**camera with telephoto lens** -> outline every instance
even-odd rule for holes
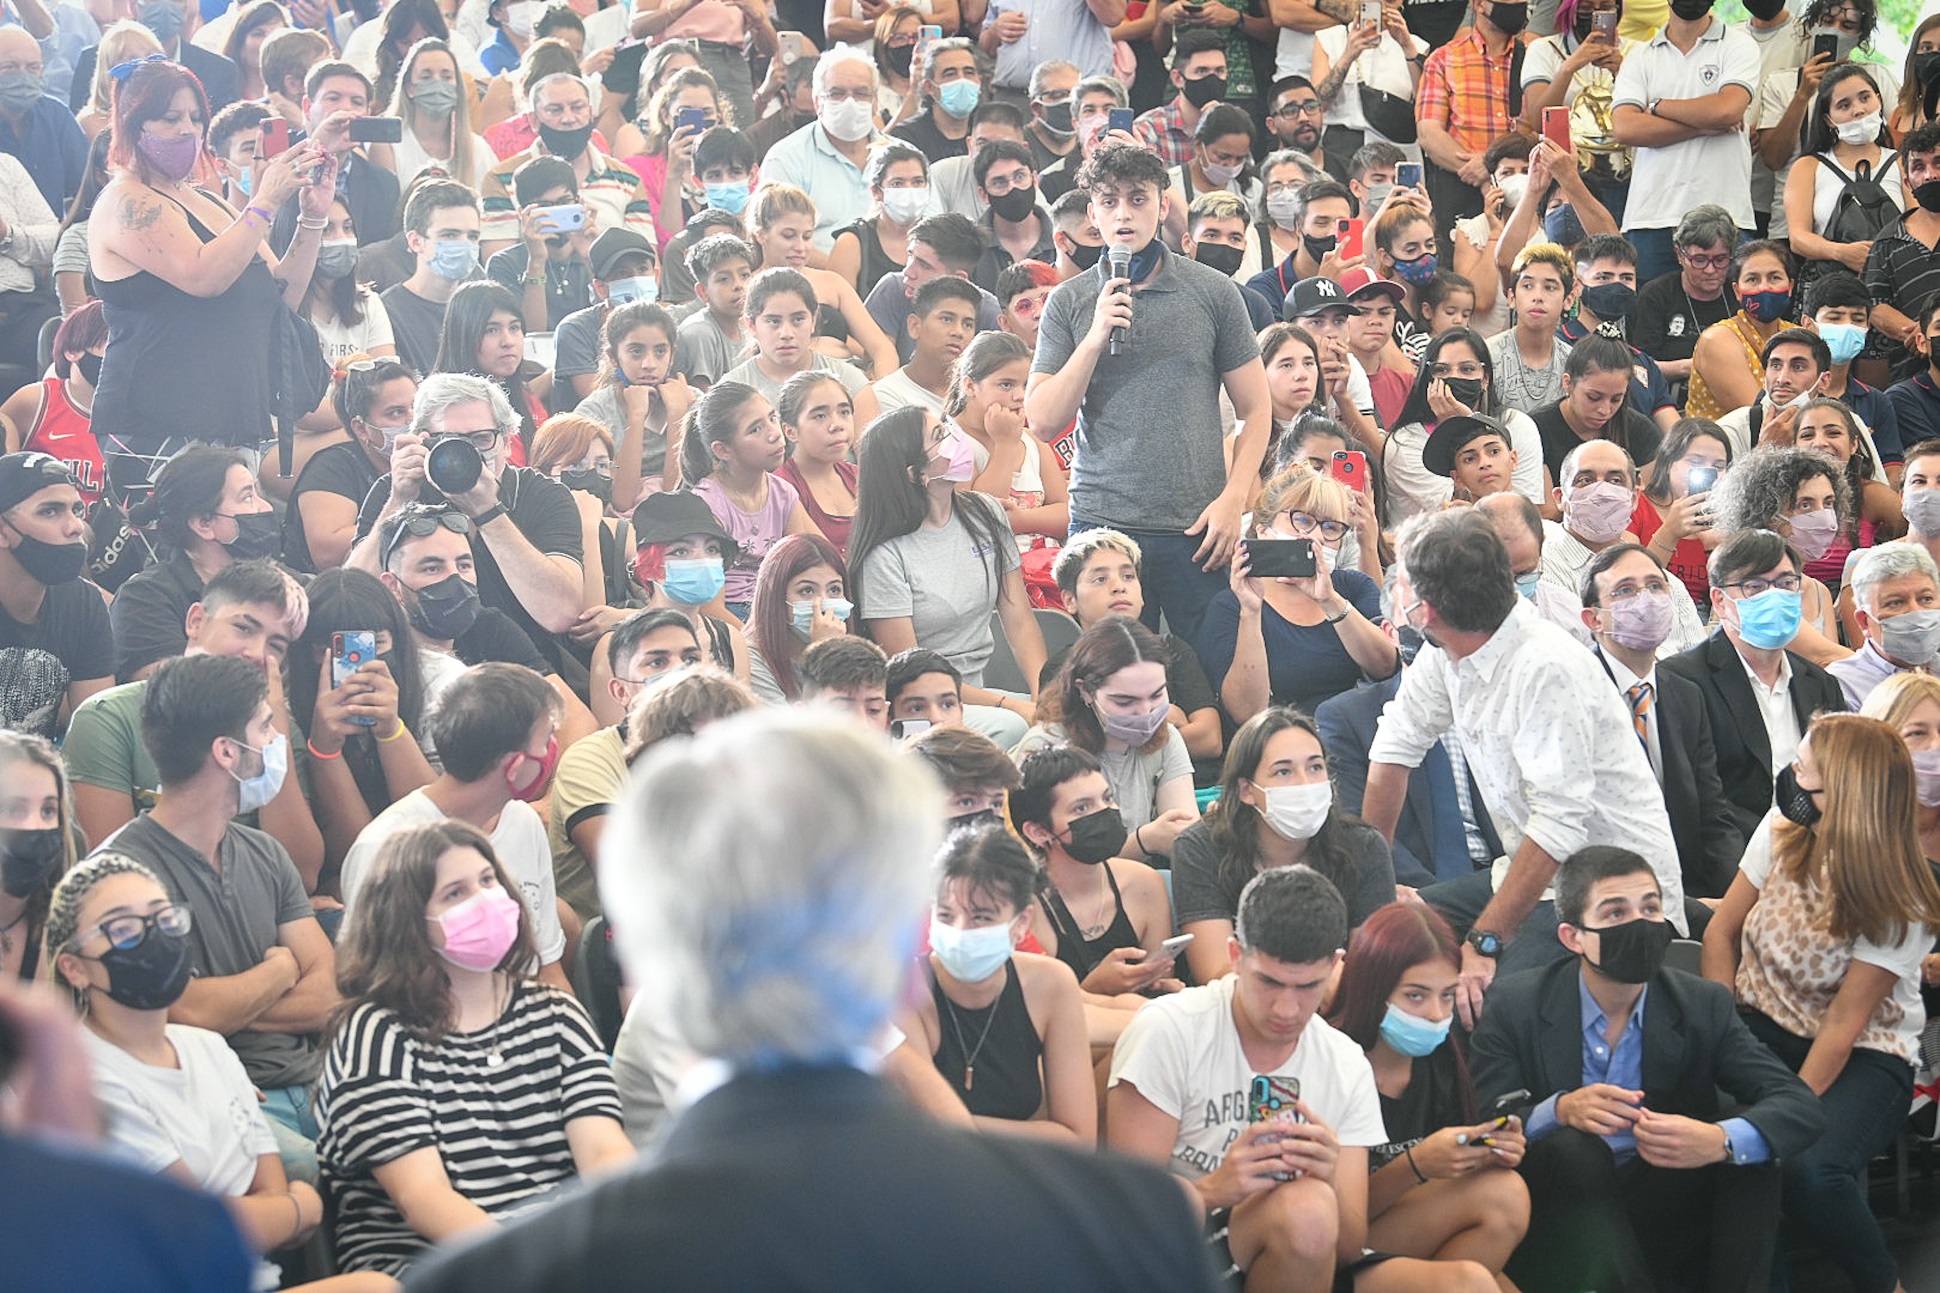
[[[464,436],[450,436],[439,440],[429,450],[426,465],[426,475],[432,485],[448,498],[464,494],[476,485],[485,470],[481,452]]]

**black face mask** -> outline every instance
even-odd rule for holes
[[[1923,86],[1933,84],[1936,79],[1940,79],[1940,52],[1915,53],[1912,63],[1912,70],[1917,82]]]
[[[250,560],[280,556],[282,543],[281,524],[273,512],[235,514],[231,516],[237,527],[237,538],[223,545],[233,558],[240,560]]]
[[[562,129],[540,125],[537,132],[548,151],[554,156],[569,160],[579,157],[587,147],[594,127],[590,124],[572,129]]]
[[[1579,43],[1588,39],[1594,29],[1595,13],[1585,5],[1578,5],[1574,21],[1573,33]]]
[[[1673,15],[1682,20],[1692,22],[1700,20],[1709,14],[1714,0],[1671,0],[1670,8]]]
[[[1227,78],[1219,75],[1208,75],[1184,80],[1181,92],[1186,101],[1196,108],[1202,108],[1209,103],[1223,99],[1227,92]]]
[[[88,554],[87,543],[79,541],[63,544],[51,543],[25,534],[10,525],[15,531],[17,542],[11,550],[14,558],[28,576],[37,582],[50,587],[71,582],[79,578],[85,567]]]
[[[1396,630],[1399,643],[1399,648],[1404,666],[1413,664],[1420,651],[1425,644],[1425,638],[1419,630],[1403,622],[1398,625]]]
[[[596,468],[569,468],[561,471],[558,478],[561,484],[570,489],[590,494],[604,503],[610,503],[612,495],[612,480],[610,476],[601,474]]]
[[[1063,136],[1068,136],[1075,133],[1072,104],[1068,101],[1042,105],[1042,124],[1053,133]]]
[[[1513,36],[1519,34],[1526,28],[1528,19],[1528,3],[1508,3],[1498,0],[1487,16],[1490,22],[1506,35]]]
[[[1319,262],[1335,251],[1338,245],[1338,238],[1335,234],[1319,237],[1302,233],[1303,247],[1312,260]]]
[[[192,960],[187,935],[166,935],[151,924],[140,942],[129,948],[110,948],[97,958],[109,975],[108,998],[129,1009],[146,1011],[164,1009],[179,999],[191,978]]]
[[[1940,213],[1940,179],[1931,179],[1913,188],[1911,194],[1920,207],[1930,212]]]
[[[1584,287],[1581,296],[1581,304],[1602,320],[1611,321],[1622,319],[1635,307],[1637,300],[1636,289],[1622,282],[1610,282]]]
[[[1195,246],[1194,259],[1225,276],[1230,277],[1237,273],[1243,261],[1245,253],[1244,249],[1225,245],[1201,243]]]
[[[1481,379],[1469,378],[1444,378],[1443,381],[1451,397],[1475,412],[1480,410],[1484,384]]]
[[[1036,206],[1037,188],[1033,185],[1015,187],[1003,194],[993,195],[988,199],[990,208],[1000,218],[1010,223],[1020,223],[1031,215]]]
[[[887,47],[885,52],[887,65],[896,76],[909,77],[913,61],[914,45]]]
[[[1774,801],[1780,812],[1787,820],[1801,827],[1810,828],[1822,818],[1822,812],[1811,793],[1799,786],[1793,767],[1789,763],[1776,775],[1774,787]]]
[[[477,620],[480,610],[480,600],[476,588],[456,573],[416,591],[416,604],[409,614],[410,622],[428,637],[439,640],[452,640],[467,631]]]
[[[84,379],[92,386],[98,386],[102,367],[103,356],[94,354],[90,352],[80,356],[76,363]]]
[[[1072,820],[1067,826],[1065,836],[1059,840],[1065,851],[1073,860],[1089,865],[1100,864],[1117,855],[1123,848],[1127,835],[1124,821],[1117,808],[1107,806]]]
[[[1592,963],[1605,977],[1624,984],[1642,984],[1648,982],[1661,968],[1675,932],[1667,920],[1640,918],[1592,931],[1599,936],[1600,960]]]
[[[0,888],[13,898],[26,898],[44,883],[64,854],[65,833],[59,828],[9,830],[0,841]]]
[[[1760,21],[1769,21],[1777,16],[1785,7],[1786,0],[1746,0],[1746,9],[1751,16]]]
[[[1098,262],[1104,250],[1103,245],[1089,245],[1079,244],[1073,241],[1066,253],[1069,259],[1082,270],[1089,270]]]

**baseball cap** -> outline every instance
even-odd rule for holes
[[[1285,321],[1294,321],[1332,307],[1340,307],[1355,315],[1362,313],[1361,309],[1350,301],[1340,285],[1330,278],[1315,276],[1298,280],[1285,296],[1281,317]]]
[[[658,261],[653,244],[639,232],[629,228],[615,227],[600,232],[588,251],[588,263],[594,277],[604,282],[610,280],[613,270],[621,259],[634,254],[644,254],[652,261]]]
[[[1364,265],[1349,270],[1340,277],[1339,286],[1350,299],[1359,297],[1370,291],[1381,291],[1390,296],[1398,306],[1405,302],[1405,290],[1401,284],[1392,280],[1382,278]]]
[[[0,455],[0,513],[9,510],[49,487],[74,483],[70,468],[61,460],[43,452],[29,451]]]

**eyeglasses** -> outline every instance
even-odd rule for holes
[[[1772,580],[1754,578],[1722,585],[1728,589],[1737,589],[1741,591],[1744,598],[1754,598],[1774,588],[1788,592],[1799,592],[1803,586],[1801,576],[1794,574],[1787,574]]]
[[[454,511],[438,511],[406,516],[399,523],[384,551],[382,565],[387,567],[397,548],[409,537],[423,537],[433,534],[441,527],[461,536],[469,536],[474,528],[471,518],[462,513]]]
[[[1625,602],[1643,594],[1661,594],[1668,593],[1668,584],[1660,579],[1654,579],[1642,585],[1622,587],[1608,594],[1606,600],[1613,603]]]
[[[1269,114],[1274,117],[1291,119],[1302,116],[1322,116],[1325,108],[1319,99],[1286,103]]]
[[[168,936],[181,937],[189,933],[192,923],[192,911],[187,905],[171,904],[146,915],[132,915],[117,917],[101,923],[96,928],[106,939],[111,947],[118,950],[128,950],[138,946],[146,940],[152,928]]]
[[[1684,259],[1692,268],[1708,270],[1719,270],[1728,268],[1732,259],[1729,254],[1706,255],[1698,255],[1687,252],[1681,252]]]
[[[1349,533],[1349,526],[1341,521],[1320,519],[1307,512],[1290,510],[1281,514],[1290,529],[1297,535],[1303,537],[1310,536],[1317,528],[1324,541],[1339,542]]]
[[[470,432],[456,432],[440,434],[431,437],[427,447],[434,446],[438,443],[451,439],[462,438],[468,440],[482,455],[492,453],[496,448],[500,433],[495,429]]]

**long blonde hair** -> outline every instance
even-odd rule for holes
[[[1819,922],[1832,938],[1843,943],[1862,939],[1886,945],[1903,939],[1910,924],[1940,925],[1940,889],[1919,845],[1916,821],[1916,781],[1910,753],[1894,727],[1876,718],[1855,714],[1830,714],[1814,719],[1806,735],[1824,782],[1825,812],[1812,828],[1783,820],[1775,823],[1772,834],[1774,860],[1789,879],[1821,886],[1826,904]]]
[[[418,113],[409,101],[407,89],[419,57],[429,53],[442,53],[451,60],[457,78],[458,102],[449,119],[450,137],[447,170],[451,178],[474,188],[479,187],[485,173],[476,152],[470,114],[478,99],[475,87],[447,41],[434,37],[424,37],[410,48],[398,70],[385,114],[404,119],[407,131],[413,127]]]
[[[120,64],[163,52],[160,43],[146,27],[132,20],[122,20],[113,24],[103,33],[97,49],[97,61],[90,88],[88,107],[98,113],[111,117],[114,81],[110,71]]]

